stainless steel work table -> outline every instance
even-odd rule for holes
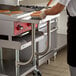
[[[13,20],[27,23],[32,23],[32,35],[30,36],[25,37],[27,36],[25,36],[21,38],[17,38],[19,37],[15,38],[17,37],[8,36],[9,39],[8,40],[0,39],[0,46],[1,48],[5,47],[3,48],[8,48],[15,49],[15,68],[14,66],[15,70],[15,75],[13,76],[25,76],[29,73],[33,71],[35,72],[35,76],[41,76],[41,75],[38,69],[37,62],[37,56],[40,55],[46,54],[49,49],[50,51],[50,46],[49,48],[50,44],[51,43],[49,43],[51,39],[50,38],[50,33],[49,35],[50,31],[49,20],[50,22],[52,18],[53,20],[54,16],[49,16],[48,16],[44,19],[43,20],[37,19],[32,19],[29,15],[29,18],[21,17],[17,19],[18,18],[11,18],[13,19],[9,18],[8,20],[13,21]],[[43,38],[44,36],[42,32],[38,32],[38,30],[36,33],[35,28],[35,24],[39,24],[40,22],[45,23],[43,22],[47,22],[47,27],[48,31],[47,32],[47,37],[48,35],[47,40],[48,42],[47,47],[45,51],[41,53],[38,53],[36,49],[36,42],[37,42]],[[21,50],[28,47],[29,46],[32,45],[32,55],[30,59],[28,61],[24,62],[20,62],[19,57],[19,50]],[[26,66],[24,65],[28,66],[26,64],[29,64],[32,60],[33,62],[33,66],[26,71],[25,70],[24,68],[27,68],[23,66]],[[2,67],[1,71],[3,72],[4,69],[3,66],[4,68],[3,64],[2,53],[2,49],[1,51],[1,58],[0,56],[1,60],[1,69]],[[22,70],[19,69],[21,64],[22,67],[21,68]],[[57,15],[54,17],[58,17],[58,15]],[[6,69],[8,72],[8,68],[7,70],[8,66]],[[30,38],[29,40],[27,39]],[[6,16],[5,18],[7,18]],[[36,36],[37,34],[37,38]],[[12,62],[11,64],[13,64]],[[10,76],[9,74],[8,76]],[[22,72],[23,71],[25,72]]]

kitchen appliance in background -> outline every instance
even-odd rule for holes
[[[23,8],[19,6],[0,5],[0,24],[4,26],[0,26],[0,35],[10,35],[10,36],[16,36],[21,34],[25,32],[30,32],[31,31],[31,26],[32,24],[31,23],[19,22],[19,21],[9,21],[12,20],[16,18],[16,19],[20,19],[21,17],[28,17],[29,16],[29,14],[26,14],[27,12],[28,11],[26,6],[26,8],[23,7]],[[30,12],[30,8],[28,8]],[[37,28],[37,24],[35,26]],[[9,23],[11,26],[9,26]],[[31,10],[32,12],[33,10]],[[3,31],[2,28],[3,28]],[[5,25],[7,25],[5,26]],[[8,28],[10,28],[8,29]],[[25,9],[25,10],[24,10]],[[4,31],[5,30],[5,31]]]

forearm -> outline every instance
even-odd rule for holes
[[[45,10],[45,14],[48,15],[55,15],[59,13],[63,10],[65,6],[59,3],[56,4],[56,5],[51,8]]]

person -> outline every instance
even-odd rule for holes
[[[66,6],[68,16],[67,29],[67,63],[69,64],[71,76],[76,76],[76,59],[75,61],[76,55],[76,44],[75,46],[76,42],[76,35],[75,37],[76,33],[76,0],[58,0],[58,3],[52,7],[44,10],[44,11],[37,12],[39,11],[37,11],[30,15],[33,16],[39,16],[40,18],[44,18],[48,15],[55,15],[61,12],[62,10],[63,12],[63,10]]]

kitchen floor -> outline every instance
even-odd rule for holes
[[[48,64],[46,63],[40,66],[40,71],[42,74],[42,76],[70,76],[69,67],[67,63],[67,58],[66,60],[67,56],[67,48],[65,47],[59,51],[55,60],[56,61],[51,61],[50,64]],[[27,76],[31,76],[33,75],[29,75]]]

